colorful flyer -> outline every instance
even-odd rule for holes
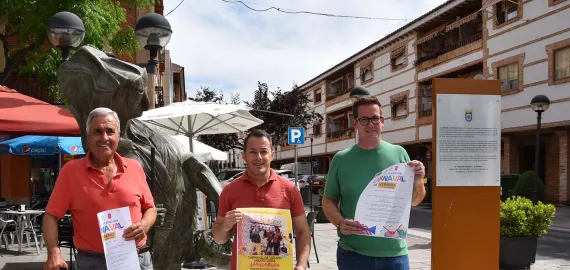
[[[104,250],[107,268],[109,270],[140,270],[140,265],[135,241],[133,240],[126,241],[123,237],[123,231],[127,228],[132,225],[132,222],[129,207],[120,208],[104,211],[97,214],[101,236],[103,243]]]
[[[369,236],[391,238],[405,239],[407,235],[414,182],[414,173],[411,167],[404,163],[400,163],[390,167],[376,174],[369,184],[360,195],[356,208],[354,220],[359,222],[363,228],[362,234]]]
[[[237,225],[236,239],[237,243],[237,269],[268,270],[293,269],[294,265],[293,259],[294,255],[292,233],[292,224],[291,215],[289,210],[266,208],[238,208],[237,210],[244,214],[244,218]]]

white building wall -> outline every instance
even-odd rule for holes
[[[482,49],[422,71],[416,75],[416,70],[413,64],[415,57],[414,39],[407,43],[408,65],[402,69],[392,73],[390,66],[390,51],[386,50],[374,55],[374,80],[364,85],[373,95],[377,96],[383,105],[390,105],[390,96],[405,91],[409,91],[409,115],[405,118],[392,121],[389,116],[391,116],[390,106],[382,106],[382,113],[386,118],[383,139],[395,143],[408,143],[420,140],[428,140],[432,138],[432,125],[416,126],[417,82],[447,73],[466,64],[484,60],[490,80],[494,78],[492,63],[517,55],[524,54],[523,82],[524,91],[514,94],[502,96],[502,129],[525,127],[532,127],[536,122],[536,113],[528,107],[530,101],[536,94],[546,94],[551,100],[555,101],[543,116],[543,124],[570,120],[570,116],[562,110],[570,107],[570,101],[564,100],[570,97],[570,83],[548,86],[548,67],[546,45],[570,38],[570,1],[566,1],[549,8],[547,0],[536,0],[532,1],[524,1],[522,19],[494,30],[492,18],[484,22],[489,38],[486,43],[487,53]],[[313,154],[326,153],[333,153],[355,144],[353,139],[324,144],[326,135],[319,137],[320,142],[314,141]],[[351,106],[349,99],[329,106],[321,105],[317,110],[323,114],[333,112]],[[361,85],[358,64],[355,70],[355,85]],[[323,100],[321,104],[325,104],[326,85],[322,85]],[[282,152],[283,157],[293,157],[293,151]],[[360,58],[371,51],[367,49],[353,59]],[[457,1],[442,10],[446,10],[462,1]],[[493,13],[493,9],[491,5],[487,9],[489,15]],[[381,41],[382,46],[391,41]],[[308,147],[308,143],[298,148]],[[426,20],[430,19],[435,15],[430,15]],[[327,128],[323,126],[323,134]]]
[[[531,128],[536,124],[536,113],[528,106],[532,98],[539,94],[545,94],[553,103],[543,116],[542,123],[552,123],[570,120],[570,116],[562,110],[565,106],[566,110],[570,104],[566,102],[556,102],[570,97],[570,83],[554,85],[548,85],[548,58],[546,47],[551,44],[570,38],[570,2],[566,1],[551,7],[548,6],[548,1],[531,1],[523,4],[523,17],[517,21],[493,30],[493,21],[488,19],[486,26],[490,37],[487,42],[490,57],[487,60],[488,73],[491,79],[496,79],[497,75],[492,68],[493,63],[518,55],[524,55],[523,68],[523,91],[513,94],[502,96],[502,129],[526,127]],[[491,6],[488,10],[492,12]]]

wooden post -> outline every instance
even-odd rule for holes
[[[438,163],[437,130],[438,94],[494,95],[498,95],[499,101],[501,95],[500,82],[496,80],[446,79],[436,77],[433,81],[432,104],[433,104],[432,167],[432,269],[443,270],[499,269],[500,223],[500,180],[492,179],[498,181],[498,186],[446,186],[438,185],[437,167]],[[469,119],[477,117],[476,111]],[[496,176],[500,179],[500,173]]]

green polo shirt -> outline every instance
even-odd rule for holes
[[[379,147],[369,150],[365,150],[357,146],[356,144],[335,154],[331,162],[325,186],[325,197],[340,201],[340,210],[344,218],[350,219],[354,219],[357,202],[362,192],[377,173],[389,167],[398,163],[406,163],[410,161],[408,154],[401,146],[382,141]],[[353,251],[366,256],[377,257],[391,257],[400,256],[408,254],[407,244],[405,239],[393,239],[360,235],[345,235],[337,231],[340,238],[339,245],[342,249]]]

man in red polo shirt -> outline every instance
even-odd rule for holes
[[[304,206],[299,189],[294,184],[275,173],[270,167],[274,154],[272,150],[270,136],[263,130],[254,130],[247,135],[244,140],[244,150],[242,156],[247,166],[245,173],[240,177],[230,183],[223,189],[219,199],[218,216],[213,226],[212,234],[215,241],[219,244],[225,244],[229,239],[229,232],[242,218],[242,214],[235,208],[246,208],[250,207],[288,209],[291,213],[293,226],[296,233],[297,259],[295,270],[305,270],[310,252],[310,241],[311,233],[306,219]],[[231,269],[236,270],[236,241],[233,242],[232,250]]]
[[[117,113],[107,108],[97,108],[92,111],[87,118],[86,131],[89,150],[85,158],[68,162],[62,169],[59,175],[47,206],[43,221],[43,233],[48,252],[48,258],[43,270],[57,270],[68,267],[58,247],[58,221],[69,209],[74,226],[74,243],[78,252],[76,269],[107,270],[98,222],[97,213],[102,211],[129,206],[133,225],[124,231],[125,240],[136,240],[141,270],[152,269],[151,256],[146,241],[146,234],[154,223],[156,219],[157,213],[152,195],[146,181],[146,176],[141,166],[137,161],[119,156],[116,152],[119,140],[120,125]]]

